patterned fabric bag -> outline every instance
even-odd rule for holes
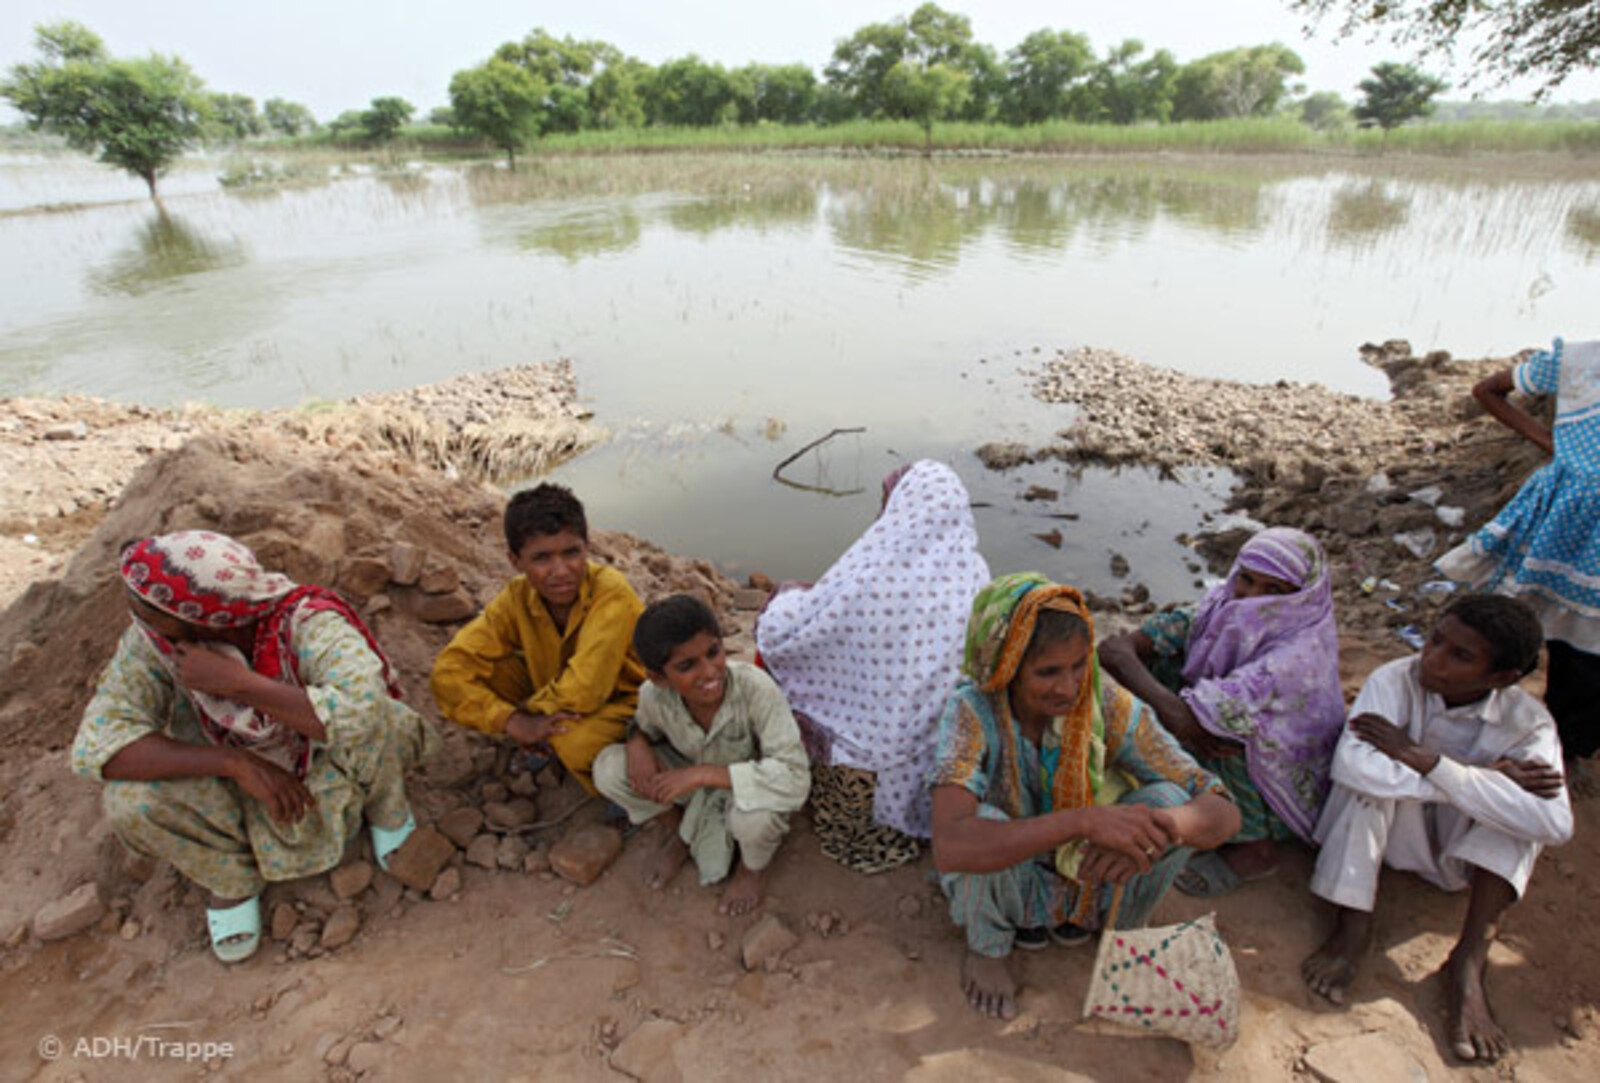
[[[1123,892],[1118,888],[1102,932],[1083,1012],[1085,1019],[1119,1023],[1119,1032],[1135,1035],[1171,1037],[1188,1043],[1226,1049],[1238,1039],[1239,981],[1231,955],[1216,929],[1212,914],[1176,925],[1135,930],[1118,930],[1115,923]]]

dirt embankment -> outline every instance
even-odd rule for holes
[[[235,435],[266,432],[331,448],[393,450],[419,463],[474,477],[535,476],[593,444],[598,435],[578,401],[570,362],[519,366],[394,393],[365,396],[339,403],[275,411],[223,410],[200,406],[160,409],[74,396],[52,399],[0,399],[0,606],[8,603],[31,581],[60,573],[68,556],[83,542],[141,465],[159,453],[203,434]]]

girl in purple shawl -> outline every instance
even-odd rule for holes
[[[1331,587],[1322,548],[1310,535],[1287,527],[1262,530],[1243,546],[1226,580],[1206,594],[1197,607],[1158,613],[1136,631],[1108,638],[1099,649],[1102,668],[1155,710],[1163,725],[1224,782],[1240,808],[1243,826],[1227,847],[1192,860],[1176,886],[1195,895],[1223,895],[1245,881],[1269,875],[1276,869],[1275,841],[1296,836],[1310,841],[1329,783],[1329,764],[1345,719]]]

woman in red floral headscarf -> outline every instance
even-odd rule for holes
[[[334,867],[365,818],[380,866],[413,828],[402,777],[437,740],[430,725],[400,701],[392,669],[358,615],[335,593],[262,570],[251,551],[223,534],[188,531],[144,539],[125,549],[121,569],[133,618],[85,713],[71,756],[75,771],[107,782],[104,803],[116,833],[133,851],[168,861],[210,894],[207,913],[214,951],[226,963],[248,958],[260,943],[260,894],[266,882],[310,876]]]

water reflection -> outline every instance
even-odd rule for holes
[[[674,228],[682,232],[707,236],[726,229],[751,229],[763,233],[771,229],[790,229],[807,225],[816,219],[820,193],[817,186],[808,183],[786,188],[719,198],[692,199],[675,202],[665,210],[665,219]]]
[[[1567,235],[1590,260],[1600,255],[1600,206],[1573,207],[1568,213],[1565,225]]]
[[[136,231],[129,246],[111,256],[103,266],[91,270],[87,278],[96,292],[139,296],[173,279],[243,265],[248,257],[245,246],[236,239],[210,236],[170,214],[153,213]]]
[[[626,251],[639,244],[643,227],[640,216],[629,206],[612,206],[566,216],[555,222],[517,231],[515,235],[516,242],[521,248],[554,254],[569,264],[575,264],[587,258]]]
[[[1328,240],[1335,245],[1356,246],[1373,242],[1404,227],[1411,212],[1411,197],[1396,195],[1388,184],[1374,179],[1361,183],[1355,183],[1342,187],[1332,195],[1328,220]]]

